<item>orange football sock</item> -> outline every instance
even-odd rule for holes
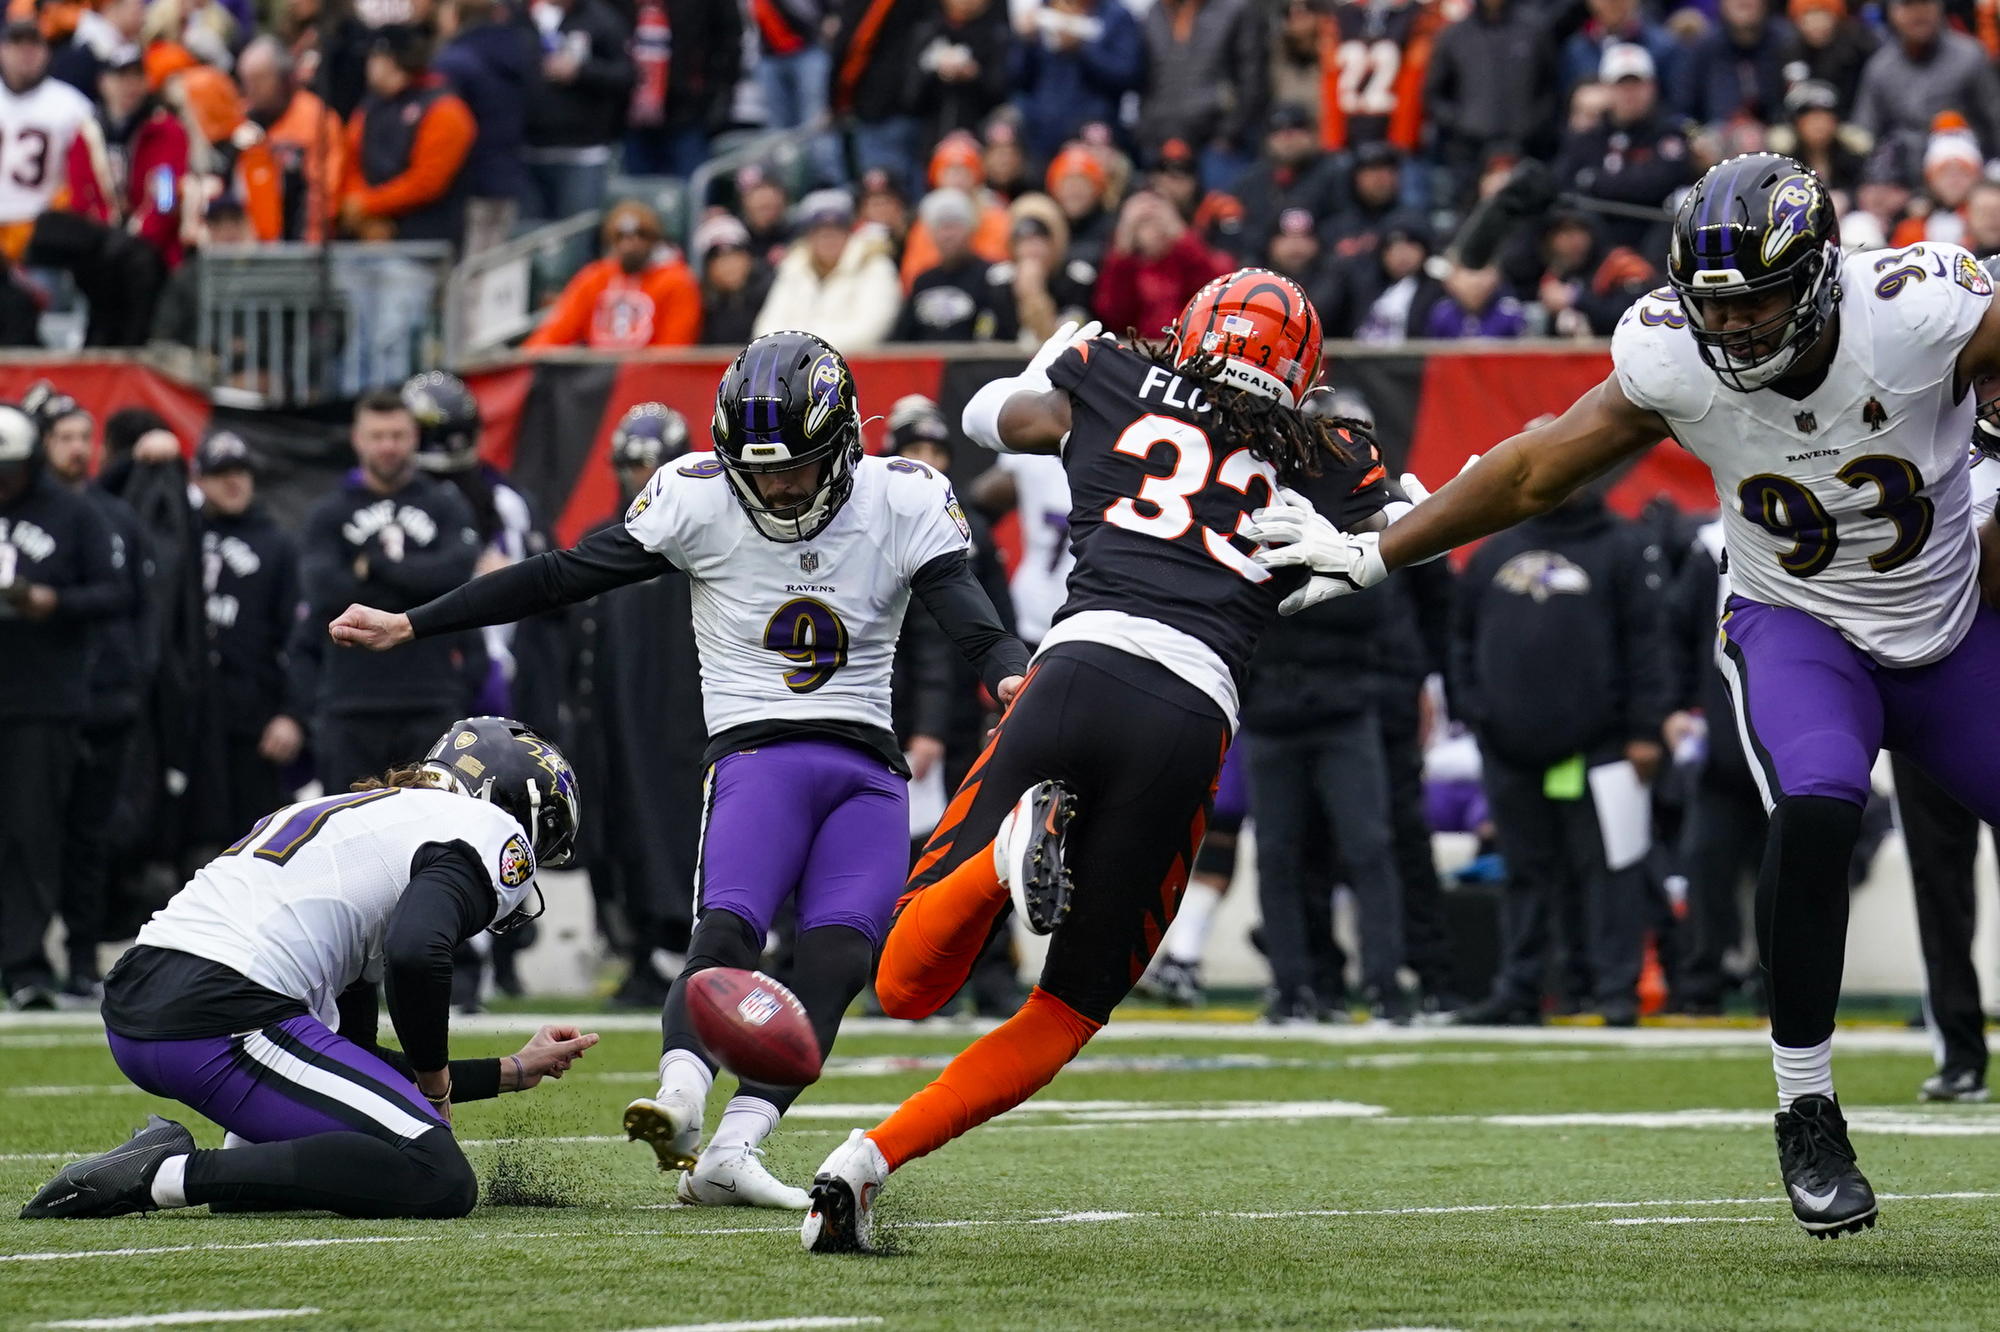
[[[1008,900],[1008,890],[999,882],[990,842],[932,885],[912,893],[885,942],[875,984],[884,1012],[893,1017],[913,1019],[927,1018],[961,988],[987,938],[993,921]]]
[[[1017,1014],[959,1054],[935,1081],[911,1097],[867,1135],[878,1146],[892,1170],[934,1150],[994,1116],[1020,1104],[1051,1081],[1101,1026],[1037,986]]]

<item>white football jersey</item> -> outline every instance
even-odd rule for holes
[[[747,723],[781,718],[842,720],[892,730],[890,685],[894,655],[914,574],[932,559],[969,548],[969,530],[947,479],[921,462],[866,456],[856,467],[852,494],[824,530],[808,541],[785,543],[768,540],[750,522],[713,457],[690,457],[660,469],[629,508],[625,525],[633,538],[689,575],[707,729],[711,736]]]
[[[33,219],[48,209],[58,188],[67,182],[68,151],[81,126],[95,114],[91,103],[76,88],[55,78],[45,78],[32,89],[17,95],[0,82],[0,224]]]
[[[1956,246],[1928,242],[1905,250],[1857,253],[1842,264],[1838,349],[1821,385],[1801,401],[1765,389],[1743,394],[1727,388],[1702,360],[1671,289],[1655,290],[1628,310],[1615,331],[1612,352],[1619,384],[1629,400],[1662,416],[1676,438],[1711,468],[1721,503],[1732,590],[1753,600],[1800,609],[1830,624],[1884,666],[1923,665],[1945,656],[1968,632],[1977,604],[1977,552],[1967,460],[1976,404],[1972,393],[1954,399],[1956,360],[1992,301],[1992,283],[1968,253]]]
[[[426,843],[463,842],[476,853],[497,895],[496,921],[511,913],[530,893],[536,870],[531,846],[515,818],[491,803],[444,791],[419,788],[346,793],[281,808],[198,872],[138,933],[137,943],[184,952],[224,964],[265,988],[298,999],[327,1026],[338,1028],[337,996],[362,977],[379,978],[385,928],[411,876],[412,857]]]
[[[1054,618],[1067,598],[1067,578],[1075,563],[1069,533],[1071,498],[1067,473],[1059,456],[1001,453],[994,463],[1013,476],[1022,555],[1009,583],[1020,638],[1031,645],[1038,643],[1048,634]]]

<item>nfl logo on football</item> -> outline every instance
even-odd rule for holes
[[[781,1009],[777,999],[760,988],[745,996],[738,1005],[738,1012],[745,1022],[755,1026],[761,1026],[769,1022]]]

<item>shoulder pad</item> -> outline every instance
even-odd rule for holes
[[[1970,253],[1954,244],[1927,241],[1897,250],[1864,252],[1850,257],[1842,267],[1843,308],[1865,311],[1856,326],[1868,330],[1874,373],[1886,387],[1899,389],[1934,382],[1950,369],[1937,358],[1940,351],[1955,356],[1981,322],[1993,296],[1992,281]]]
[[[1686,327],[1686,314],[1670,290],[1647,294],[1627,310],[1614,331],[1612,346],[1613,367],[1622,391],[1633,404],[1674,421],[1697,421],[1707,414],[1720,383],[1703,362]]]

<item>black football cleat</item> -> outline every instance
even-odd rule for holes
[[[1827,1238],[1875,1226],[1879,1209],[1871,1187],[1857,1167],[1844,1118],[1834,1097],[1815,1094],[1797,1098],[1790,1109],[1778,1113],[1775,1126],[1781,1169],[1796,1220],[1814,1238]]]
[[[1990,1098],[1990,1091],[1980,1070],[1968,1068],[1937,1072],[1923,1082],[1919,1091],[1919,1100],[1929,1102],[1984,1103]]]
[[[151,1194],[152,1179],[162,1161],[197,1150],[192,1134],[182,1124],[151,1114],[146,1122],[126,1143],[106,1153],[78,1160],[64,1167],[19,1213],[20,1219],[105,1218],[157,1209]]]
[[[1027,790],[1002,825],[993,845],[997,874],[1009,888],[1015,907],[1032,932],[1041,936],[1052,933],[1068,913],[1073,884],[1064,862],[1067,830],[1075,815],[1076,799],[1067,787],[1056,781],[1044,781]]]

